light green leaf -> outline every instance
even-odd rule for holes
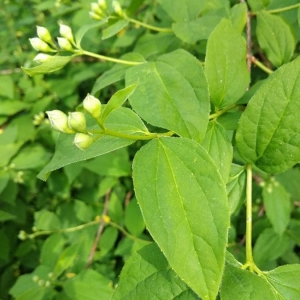
[[[107,104],[102,111],[102,113],[101,117],[103,121],[104,122],[108,115],[114,110],[118,108],[123,105],[128,98],[129,97],[132,95],[136,88],[138,83],[136,83],[127,87],[116,92],[110,99]]]
[[[63,68],[65,65],[69,63],[74,56],[75,55],[69,56],[61,56],[55,55],[57,56],[53,56],[44,63],[32,68],[26,68],[22,67],[22,70],[30,76],[32,76],[40,74],[45,74],[53,72]]]
[[[106,228],[101,236],[101,237],[99,241],[98,246],[100,250],[100,254],[102,257],[108,253],[115,245],[116,241],[118,237],[118,233],[119,233],[117,229],[113,227],[106,227]]]
[[[119,283],[113,295],[112,300],[126,300],[139,299],[148,300],[171,299],[194,300],[199,299],[176,274],[170,267],[167,261],[156,244],[153,243],[146,246],[134,253],[126,262],[122,270]],[[186,293],[184,298],[181,294]]]
[[[246,63],[246,41],[238,31],[232,27],[230,20],[223,19],[213,31],[208,40],[206,57],[205,62],[205,72],[209,87],[211,100],[216,107],[221,108],[235,103],[243,96],[250,81],[250,77]]]
[[[0,78],[0,95],[6,98],[8,98],[12,99],[14,96],[14,83],[11,75],[1,75]],[[4,111],[1,109],[0,108],[1,113],[0,114],[3,114]],[[2,102],[1,100],[0,104]]]
[[[93,270],[89,269],[82,271],[76,276],[72,279],[67,281],[64,285],[63,288],[66,294],[68,295],[69,299],[76,300],[97,300],[104,299],[102,300],[111,299],[113,289],[112,284],[109,280],[99,273]]]
[[[223,300],[257,300],[270,299],[275,300],[274,294],[270,286],[266,280],[249,271],[238,268],[232,265],[227,263],[226,265],[220,292],[221,298]]]
[[[289,245],[289,238],[285,233],[281,236],[275,233],[272,228],[267,228],[260,234],[257,240],[253,249],[253,254],[255,263],[260,267],[265,263],[273,261],[280,257],[287,249]]]
[[[78,48],[79,47],[80,49],[82,39],[87,32],[88,31],[91,29],[99,27],[106,23],[107,23],[108,19],[109,18],[105,18],[101,20],[96,22],[97,23],[88,24],[82,27],[76,32],[75,37],[75,42]]]
[[[200,296],[204,299],[215,299],[223,272],[229,217],[225,187],[222,179],[212,159],[201,145],[191,140],[183,138],[163,138],[158,140],[152,140],[136,154],[133,164],[133,176],[136,195],[148,230],[166,257],[170,265],[179,276]]]
[[[137,236],[143,232],[145,228],[145,224],[142,216],[140,208],[135,197],[129,202],[125,210],[125,215],[124,222],[126,227],[130,233],[136,236]]]
[[[183,137],[187,137],[193,139],[198,142],[202,141],[206,130],[209,114],[209,100],[206,80],[200,63],[191,55],[183,50],[178,50],[171,53],[159,57],[157,62],[153,62],[137,66],[128,70],[126,74],[126,85],[133,84],[139,80],[139,83],[134,93],[129,99],[130,103],[135,111],[144,119],[151,124],[171,130]]]
[[[57,216],[54,213],[44,209],[40,211],[34,213],[34,217],[35,221],[34,226],[39,230],[56,230],[60,229],[61,225],[59,220]]]
[[[288,224],[290,219],[290,215],[291,205],[289,194],[285,190],[277,181],[269,181],[271,182],[266,182],[263,188],[263,199],[266,211],[266,215],[270,221],[275,232],[280,236],[283,234]]]
[[[3,190],[4,190],[8,183],[10,178],[10,176],[9,172],[2,170],[0,170],[0,194],[1,194]]]
[[[285,63],[289,62],[294,52],[296,44],[295,39],[292,33],[291,29],[287,23],[279,16],[271,14],[265,11],[260,11],[257,16],[257,24],[256,31],[257,37],[259,44],[262,49],[266,54],[268,59],[277,67],[281,66]]]
[[[276,291],[275,293],[278,295],[278,299],[290,300],[299,299],[300,297],[300,264],[289,265],[281,266],[273,270],[268,272],[263,272],[269,282]]]
[[[294,113],[300,111],[299,95],[300,91],[300,58],[296,58],[293,62],[285,65],[271,75],[250,100],[244,113],[242,114],[236,136],[236,145],[241,156],[246,162],[254,164],[263,171],[271,173],[279,173],[287,170],[300,161],[300,131],[298,115]]]
[[[13,220],[16,219],[16,216],[12,214],[2,210],[0,210],[0,222],[4,222],[9,220]]]
[[[99,77],[97,79],[93,87],[92,92],[93,95],[102,89],[125,78],[125,74],[127,69],[131,67],[131,66],[119,64],[116,64],[110,69],[106,71]],[[144,57],[137,53],[128,53],[124,55],[119,58],[122,59],[130,61],[141,62],[145,62]]]
[[[240,33],[242,33],[246,24],[247,16],[247,4],[245,3],[241,3],[234,5],[231,9],[230,16],[231,14],[231,19],[233,27],[237,29]]]
[[[0,105],[0,115],[9,116],[13,115],[17,113],[30,107],[28,104],[21,101],[15,100],[1,100]]]
[[[248,3],[251,9],[251,11],[256,12],[264,9],[268,7],[268,6],[272,0],[248,0]]]
[[[174,21],[187,21],[189,20],[196,19],[199,14],[204,7],[205,7],[206,1],[207,0],[184,0],[186,1],[178,0],[158,0],[159,3],[163,8],[171,17]]]
[[[84,151],[80,150],[73,145],[74,136],[61,134],[58,139],[57,142],[55,154],[49,164],[45,166],[43,170],[38,175],[39,178],[45,181],[52,171],[56,170],[66,165],[76,162],[85,160],[108,153],[117,149],[122,148],[134,143],[134,140],[122,139],[111,136],[104,136],[92,144],[89,148]],[[139,117],[134,112],[127,108],[120,107],[111,113],[106,120],[105,124],[107,128],[128,134],[133,134],[147,131],[147,129]],[[97,125],[96,128],[100,128]]]
[[[115,35],[128,25],[130,23],[127,20],[121,19],[106,28],[102,31],[102,40],[104,40],[111,37]]]
[[[213,121],[209,123],[207,131],[203,141],[202,145],[207,151],[214,161],[217,167],[217,168],[221,175],[225,184],[228,180],[233,156],[233,149],[230,141],[226,131],[221,125]]]

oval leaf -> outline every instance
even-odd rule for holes
[[[250,81],[250,77],[246,63],[246,41],[236,29],[232,27],[230,20],[223,19],[214,30],[208,39],[206,59],[205,60],[205,72],[209,87],[211,100],[216,107],[221,108],[235,103],[242,97],[245,92]]]
[[[73,55],[71,56],[59,56],[55,55],[57,56],[53,56],[50,58],[44,63],[32,68],[26,68],[22,67],[22,71],[23,70],[30,76],[32,76],[40,74],[45,74],[53,72],[63,68],[73,57]]]
[[[181,278],[203,299],[215,299],[223,272],[229,217],[225,186],[213,161],[201,145],[188,139],[180,138],[163,138],[158,140],[153,140],[145,146],[136,154],[133,164],[133,176],[136,195],[142,211],[147,228],[165,255],[170,265]]]
[[[236,136],[236,143],[240,154],[246,162],[255,164],[259,168],[268,173],[279,173],[287,170],[300,161],[300,135],[299,118],[297,113],[300,109],[299,95],[300,91],[300,58],[296,58],[293,62],[285,65],[272,74],[251,99],[245,111],[242,115],[240,120]]]

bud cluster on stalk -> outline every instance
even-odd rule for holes
[[[31,44],[34,49],[41,52],[35,56],[34,60],[40,63],[44,63],[50,59],[53,56],[46,53],[52,53],[62,51],[74,52],[77,49],[74,39],[71,28],[69,26],[61,24],[59,32],[60,32],[60,37],[57,38],[58,47],[54,42],[48,29],[41,26],[37,26],[37,37],[29,39]]]
[[[67,115],[63,112],[59,110],[54,110],[52,111],[47,111],[46,114],[47,114],[52,128],[60,132],[68,134],[75,134],[74,141],[75,146],[82,150],[87,149],[98,137],[93,136],[93,134],[87,130],[86,120],[84,112],[71,112]],[[83,102],[83,106],[84,110],[92,116],[95,120],[99,121],[101,114],[101,104],[100,100],[91,95],[88,94]]]
[[[98,2],[95,2],[91,3],[91,10],[89,13],[90,17],[93,19],[97,20],[101,20],[109,16],[109,14],[107,8],[107,4],[105,0],[98,0]],[[112,3],[112,5],[114,12],[118,15],[122,17],[124,14],[124,12],[119,2],[114,0]]]

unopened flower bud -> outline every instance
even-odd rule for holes
[[[37,34],[40,39],[47,43],[53,44],[51,43],[53,43],[51,35],[48,29],[44,27],[40,26],[36,26],[37,28]]]
[[[35,275],[32,277],[32,279],[34,282],[38,282],[40,280],[39,276]]]
[[[34,61],[41,63],[43,63],[49,60],[52,56],[44,53],[40,53],[36,55],[33,60]]]
[[[21,230],[18,235],[18,238],[21,240],[26,240],[28,236],[26,232],[22,230]]]
[[[52,49],[48,44],[39,38],[35,37],[30,39],[29,40],[33,48],[38,51],[45,52],[56,52],[56,50]]]
[[[93,96],[89,94],[88,94],[84,100],[83,102],[83,106],[86,111],[94,118],[99,118],[101,114],[101,104],[100,100]]]
[[[69,128],[70,128],[77,132],[82,132],[80,133],[86,132],[86,121],[84,113],[80,112],[71,112],[73,113],[69,113],[68,120],[68,124]]]
[[[88,148],[94,141],[94,140],[90,135],[82,133],[76,133],[74,140],[74,145],[81,150],[84,150]]]
[[[61,24],[60,27],[60,34],[62,37],[67,39],[70,43],[74,43],[74,38],[72,33],[72,29],[69,26]]]
[[[62,111],[56,110],[52,110],[54,111],[48,111],[46,112],[47,114],[51,125],[54,129],[64,133],[75,133],[73,130],[68,127],[68,117]]]
[[[38,283],[38,285],[42,287],[43,286],[45,285],[45,281],[43,280],[39,280]]]
[[[101,9],[106,10],[107,9],[107,5],[105,0],[98,0],[98,4]]]
[[[51,286],[51,282],[47,280],[45,283],[45,287],[50,287]]]
[[[62,37],[59,37],[57,38],[59,46],[62,50],[73,52],[73,48],[71,44],[67,39]]]
[[[96,14],[100,16],[103,14],[101,9],[99,5],[97,4],[99,3],[91,3],[91,11]]]
[[[97,20],[102,20],[102,16],[98,16],[100,15],[93,13],[95,12],[89,12],[89,15],[92,19]]]
[[[117,15],[121,16],[123,15],[123,11],[121,6],[119,2],[117,1],[113,1],[112,4],[114,10]]]

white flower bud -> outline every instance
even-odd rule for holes
[[[72,33],[72,29],[69,26],[61,24],[60,27],[60,34],[62,37],[67,39],[70,43],[74,43],[74,38]]]
[[[29,40],[33,48],[38,51],[45,52],[56,52],[56,50],[52,49],[48,44],[39,38],[35,37],[30,39]]]
[[[68,124],[69,128],[70,128],[77,132],[82,132],[80,133],[86,132],[86,121],[84,113],[80,112],[71,112],[73,113],[69,113],[68,120]]]
[[[96,14],[100,16],[102,16],[102,14],[103,14],[101,9],[99,5],[97,4],[99,3],[91,3],[91,11]]]
[[[123,11],[121,6],[119,2],[114,0],[112,3],[113,8],[116,14],[120,16],[121,16],[123,15]]]
[[[39,63],[43,63],[49,60],[52,56],[44,53],[40,53],[38,54],[34,57],[33,61],[35,61]]]
[[[106,10],[107,10],[107,5],[105,0],[98,0],[98,4],[101,9]]]
[[[38,282],[40,280],[39,276],[35,275],[32,277],[32,279],[34,282]]]
[[[83,106],[86,111],[94,118],[99,118],[101,114],[101,104],[100,100],[93,96],[89,94],[88,94],[84,100],[83,101]]]
[[[96,14],[93,12],[89,12],[89,15],[92,19],[97,20],[102,20],[102,17],[97,14]]]
[[[94,141],[94,140],[90,135],[82,133],[76,133],[74,140],[74,145],[81,150],[84,150],[88,148]]]
[[[67,39],[62,37],[59,37],[57,38],[59,46],[62,50],[73,52],[73,48],[71,44]]]
[[[48,29],[44,27],[40,26],[36,26],[37,28],[37,34],[40,39],[47,43],[53,44],[51,43],[53,43],[51,35]]]
[[[56,110],[52,110],[54,111],[47,111],[46,114],[47,114],[51,125],[54,129],[64,133],[75,133],[73,130],[68,127],[68,119],[66,115],[62,111]]]

